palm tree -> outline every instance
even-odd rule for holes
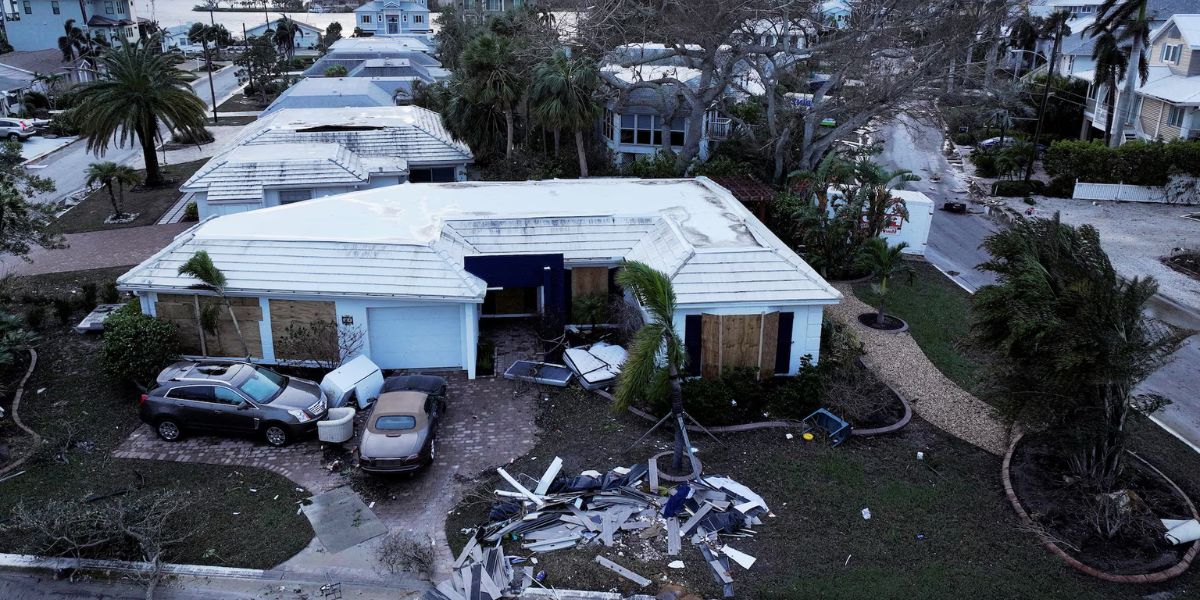
[[[1040,104],[1033,142],[1035,148],[1040,140],[1043,124],[1043,120],[1054,79],[1063,38],[1071,33],[1068,23],[1071,15],[1065,11],[1056,11],[1043,21],[1041,34],[1052,38],[1052,49],[1048,65],[1047,73]],[[1036,153],[1030,156],[1026,166],[1025,177],[1026,183],[1030,180],[1032,175]]]
[[[102,58],[105,74],[104,78],[81,86],[76,111],[81,133],[88,141],[88,150],[102,155],[115,135],[121,145],[137,140],[142,147],[148,186],[160,186],[164,183],[156,152],[156,142],[161,140],[160,124],[165,125],[171,132],[197,139],[204,135],[206,105],[181,78],[167,56],[150,47],[144,39],[134,43],[122,42],[121,46],[107,51]]]
[[[1121,47],[1118,38],[1110,32],[1105,31],[1097,37],[1093,49],[1092,57],[1095,61],[1095,74],[1094,81],[1105,88],[1106,123],[1105,128],[1105,144],[1111,143],[1114,118],[1117,82],[1125,77],[1128,66],[1129,57]]]
[[[75,26],[76,21],[73,19],[67,19],[64,23],[64,35],[59,37],[57,41],[58,48],[62,53],[62,62],[70,62],[87,53],[87,38],[82,29]]]
[[[1032,16],[1026,11],[1015,19],[1010,26],[1008,36],[1008,43],[1012,47],[1023,51],[1015,75],[1020,75],[1025,62],[1025,55],[1033,53],[1043,29],[1043,22],[1041,18]],[[1036,56],[1032,64],[1036,67]]]
[[[124,190],[126,185],[132,186],[141,182],[141,175],[131,167],[110,161],[103,161],[90,164],[87,169],[86,185],[91,186],[99,184],[103,185],[107,188],[114,211],[113,218],[119,218],[123,216],[122,207],[124,203]]]
[[[488,33],[475,38],[465,48],[460,59],[461,70],[464,85],[460,88],[467,101],[477,105],[489,107],[503,114],[505,121],[506,140],[505,155],[510,159],[514,149],[515,109],[525,87],[525,76],[518,71],[516,58],[508,38]]]
[[[684,455],[688,450],[683,421],[683,406],[681,382],[687,355],[674,323],[676,298],[669,276],[642,263],[630,261],[624,264],[617,274],[615,281],[625,289],[630,291],[649,315],[649,320],[636,333],[618,379],[614,396],[616,410],[623,410],[639,399],[651,402],[669,401],[675,432],[673,467],[677,473],[684,470]]]
[[[279,53],[285,55],[289,61],[294,57],[295,51],[295,42],[297,36],[303,37],[305,34],[296,22],[285,15],[281,15],[273,34],[274,42]]]
[[[1140,76],[1143,85],[1148,77],[1148,62],[1145,52],[1149,35],[1149,23],[1147,17],[1147,0],[1105,0],[1097,10],[1096,17],[1090,28],[1092,37],[1102,35],[1102,32],[1120,32],[1117,37],[1123,41],[1130,41],[1132,46],[1129,54],[1133,69],[1127,67],[1124,88],[1120,94],[1116,111],[1122,117],[1113,124],[1116,135],[1110,136],[1109,145],[1115,147],[1123,143],[1125,126],[1132,123],[1132,107],[1135,85],[1135,75]]]
[[[889,217],[908,218],[905,202],[891,193],[893,189],[903,186],[905,182],[919,181],[921,178],[910,171],[901,169],[890,170],[868,158],[862,158],[854,164],[854,179],[857,183],[857,187],[852,194],[857,200],[856,204],[861,204],[864,215],[864,226],[861,234],[866,238],[876,238],[883,230]]]
[[[178,274],[192,277],[200,281],[189,287],[211,292],[218,296],[228,312],[247,359],[250,357],[249,349],[230,301],[226,293],[227,280],[223,272],[216,266],[206,251],[199,250],[178,268]],[[206,320],[198,310],[198,323]],[[208,321],[212,322],[211,316]]]
[[[558,51],[548,60],[538,65],[535,71],[531,95],[534,119],[543,126],[556,131],[566,130],[574,132],[581,178],[589,177],[584,135],[584,131],[592,127],[601,113],[601,107],[595,97],[601,81],[593,61],[576,59],[572,61],[563,51]]]
[[[861,250],[856,262],[860,268],[870,271],[874,277],[878,278],[878,283],[872,283],[872,289],[878,297],[879,301],[876,318],[876,326],[882,327],[885,323],[885,304],[889,291],[888,283],[891,278],[907,274],[911,283],[915,271],[904,259],[902,251],[909,246],[905,241],[893,246],[889,246],[885,238],[875,237],[866,241]]]

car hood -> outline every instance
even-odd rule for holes
[[[270,402],[268,406],[290,409],[307,409],[322,397],[321,389],[316,383],[303,379],[289,378],[287,386],[277,397]]]
[[[361,456],[367,458],[403,458],[420,453],[428,436],[428,430],[422,429],[416,429],[409,431],[390,435],[370,432],[364,429],[359,449]]]

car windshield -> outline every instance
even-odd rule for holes
[[[267,369],[260,367],[255,367],[251,372],[251,376],[238,387],[256,402],[263,403],[268,403],[278,395],[286,385],[287,378]]]
[[[375,428],[384,431],[401,431],[414,429],[416,425],[416,420],[414,416],[406,415],[385,415],[377,418],[375,422]]]

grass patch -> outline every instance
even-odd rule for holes
[[[257,120],[258,116],[243,115],[245,116],[228,116],[221,113],[219,108],[218,112],[219,122],[214,122],[211,116],[211,111],[208,112],[210,116],[206,122],[207,127],[219,126],[223,127],[228,126],[245,126]]]
[[[112,213],[112,205],[107,189],[103,188],[98,189],[55,221],[53,227],[59,232],[64,234],[153,225],[182,197],[178,187],[209,160],[202,159],[195,161],[170,165],[163,167],[164,176],[169,183],[160,188],[126,190],[123,211],[130,213],[138,213],[138,217],[131,222],[118,224],[108,224],[104,222]],[[144,176],[144,170],[139,172]]]
[[[926,263],[913,263],[915,275],[911,286],[903,279],[890,282],[890,292],[885,312],[905,319],[909,325],[911,334],[933,364],[947,377],[968,391],[977,393],[985,376],[986,359],[981,350],[972,346],[970,324],[971,296],[931,265]],[[878,297],[873,291],[870,282],[853,285],[855,295],[864,302],[877,307]]]
[[[258,95],[248,96],[243,93],[237,93],[217,106],[218,113],[225,112],[236,112],[261,111],[265,109],[267,105],[261,104]],[[268,95],[268,105],[272,98]]]
[[[1081,576],[1040,547],[1034,535],[1023,531],[999,484],[1000,459],[954,438],[918,418],[895,436],[852,440],[838,448],[786,438],[780,430],[721,436],[721,446],[702,436],[693,437],[707,473],[729,475],[763,495],[775,516],[766,519],[753,538],[727,540],[732,546],[759,559],[751,570],[733,569],[736,597],[779,599],[803,597],[973,599],[1035,598],[1040,599],[1113,598],[1167,591],[1183,598],[1200,583],[1196,570],[1168,584],[1132,589]],[[542,432],[536,447],[505,470],[539,477],[555,456],[563,457],[565,475],[591,468],[601,470],[639,462],[671,443],[665,433],[652,437],[649,444],[627,450],[650,424],[610,413],[607,404],[595,396],[569,390],[539,404],[538,425]],[[590,546],[539,555],[537,569],[547,572],[547,586],[654,593],[653,588],[634,590],[630,584],[590,562],[598,552],[653,580],[677,582],[703,597],[721,597],[697,551],[686,543],[680,556],[640,559],[641,549],[629,546],[610,548]],[[466,540],[460,529],[484,523],[494,489],[506,487],[492,472],[484,472],[448,519],[445,531],[455,553]],[[1145,455],[1194,487],[1200,482],[1200,458],[1160,431],[1148,430]],[[685,561],[685,570],[665,568],[675,557]],[[871,509],[871,520],[861,518],[863,507]],[[925,452],[926,461],[916,461],[916,451]],[[653,546],[664,553],[665,540]]]
[[[111,453],[140,423],[136,414],[137,390],[127,384],[108,380],[102,373],[99,362],[100,337],[75,334],[55,319],[47,319],[38,344],[39,363],[21,405],[21,418],[48,441],[25,466],[27,473],[0,484],[0,515],[7,515],[16,504],[41,505],[52,499],[81,502],[90,495],[112,492],[144,479],[145,485],[131,494],[166,491],[193,499],[193,508],[173,522],[173,529],[192,533],[187,542],[174,548],[168,561],[254,568],[272,568],[304,548],[314,535],[305,517],[296,514],[297,502],[309,495],[284,477],[262,469],[111,458]],[[61,295],[77,289],[82,283],[93,282],[102,286],[127,269],[123,267],[16,279],[7,295],[17,299],[29,294]],[[0,538],[0,552],[28,552],[27,539],[10,536]],[[5,385],[13,386],[19,373],[7,373]],[[8,309],[20,314],[20,303],[8,302]],[[67,448],[68,437],[77,442]],[[108,558],[134,558],[130,556],[104,556]]]

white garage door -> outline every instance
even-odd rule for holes
[[[463,309],[457,305],[425,307],[368,308],[368,329],[371,358],[382,368],[409,368],[462,367],[461,319]]]

